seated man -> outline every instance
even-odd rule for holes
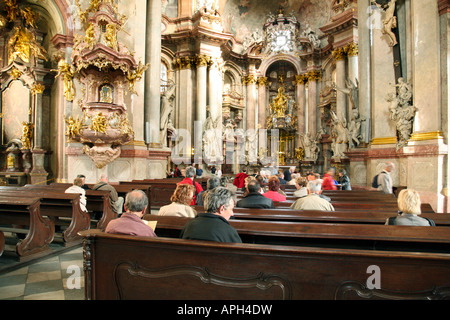
[[[326,200],[320,197],[320,193],[322,192],[322,184],[320,180],[313,180],[308,182],[307,188],[308,190],[308,196],[300,198],[293,203],[290,208],[296,210],[315,210],[334,211],[334,208],[332,204]]]
[[[243,198],[237,202],[236,207],[249,208],[265,208],[269,209],[271,208],[275,208],[273,200],[268,198],[264,196],[260,193],[260,183],[256,180],[251,180],[247,186],[248,194]]]
[[[119,215],[122,214],[124,201],[123,197],[119,197],[117,192],[115,188],[111,185],[108,182],[108,177],[105,173],[100,176],[99,182],[95,185],[93,186],[93,190],[94,190],[110,191],[109,197],[111,205],[113,211]]]
[[[204,203],[203,198],[207,193],[208,191],[220,186],[220,181],[219,177],[215,176],[212,177],[207,180],[207,190],[203,191],[200,192],[197,197],[196,201],[196,205],[199,206],[204,206]]]
[[[184,239],[203,240],[222,242],[226,242],[241,243],[242,241],[236,230],[229,224],[228,220],[233,216],[234,201],[234,194],[226,188],[222,187],[218,187],[209,191],[204,198],[204,207],[207,213],[199,213],[197,217],[187,222],[181,232],[180,237]]]
[[[145,214],[148,203],[148,199],[145,193],[141,190],[134,190],[126,194],[125,206],[124,204],[126,212],[119,218],[110,221],[107,226],[105,231],[106,233],[121,234],[139,236],[156,237],[156,235],[151,227],[146,224],[142,219],[143,215]]]

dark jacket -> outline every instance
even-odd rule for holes
[[[342,191],[343,190],[352,190],[351,187],[350,180],[348,176],[346,175],[341,176],[343,177],[339,177],[339,184],[341,184]]]
[[[248,195],[237,202],[236,207],[247,208],[263,208],[270,209],[275,208],[273,201],[273,200],[264,196],[260,193],[259,192],[255,192],[253,193],[249,193]]]
[[[218,215],[209,213],[199,213],[196,217],[188,221],[181,232],[180,237],[184,239],[200,240],[204,240],[220,242],[243,243],[235,228],[232,227],[226,219]]]

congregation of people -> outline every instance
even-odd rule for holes
[[[296,199],[289,208],[293,210],[305,210],[336,211],[330,198],[322,193],[325,190],[352,190],[350,178],[344,169],[339,169],[337,176],[334,168],[327,169],[323,176],[311,171],[306,171],[302,176],[294,167],[275,173],[262,170],[259,174],[250,174],[245,170],[230,178],[217,174],[217,170],[214,166],[209,174],[205,191],[196,179],[200,176],[206,177],[199,167],[189,166],[180,170],[177,166],[172,172],[172,177],[182,178],[170,199],[171,203],[160,208],[157,214],[161,216],[171,216],[191,218],[181,231],[181,238],[222,242],[242,242],[239,235],[229,222],[233,215],[233,208],[276,209],[275,203],[286,201],[287,197],[280,185],[295,185],[295,190],[292,194]],[[110,195],[110,200],[119,217],[109,223],[105,231],[109,233],[129,234],[139,236],[156,236],[154,231],[142,219],[147,209],[148,201],[146,194],[138,189],[127,194],[123,207],[126,211],[122,214],[121,207],[124,200],[119,198],[113,186],[108,183],[108,176],[102,175],[93,189],[102,190],[113,190]],[[405,225],[431,226],[435,223],[429,219],[421,218],[421,203],[419,193],[412,189],[403,189],[398,196],[398,214],[386,220],[386,224]],[[392,162],[387,162],[384,168],[374,179],[371,190],[384,193],[393,193],[393,189],[391,173],[396,168]],[[85,206],[86,202],[83,191],[84,177],[80,174],[74,181],[74,185],[65,192],[79,192],[84,199],[81,203]],[[195,208],[200,208],[204,209],[198,212]]]

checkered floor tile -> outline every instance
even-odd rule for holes
[[[83,300],[85,296],[84,291],[83,254],[81,246],[73,249],[45,259],[41,259],[37,262],[28,265],[13,271],[0,275],[0,300]]]

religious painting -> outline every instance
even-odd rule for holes
[[[2,116],[2,144],[5,145],[13,139],[20,139],[22,135],[23,122],[29,122],[30,116],[30,109],[31,105],[30,98],[30,91],[19,79],[11,82],[7,88],[2,93],[2,108],[1,112]]]
[[[100,102],[107,103],[113,103],[113,88],[112,86],[108,84],[103,84],[105,85],[100,86],[99,90],[100,92]]]

